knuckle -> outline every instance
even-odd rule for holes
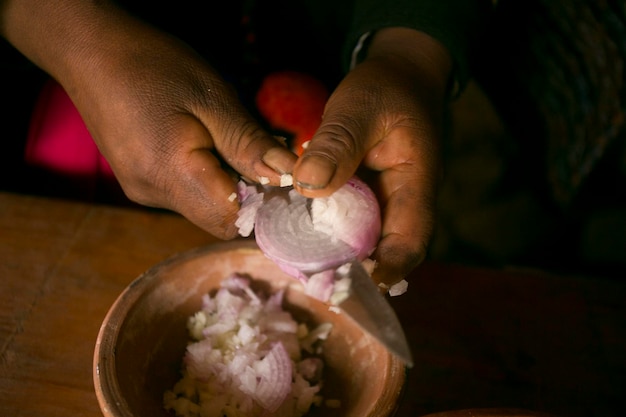
[[[318,132],[318,139],[316,144],[318,149],[322,145],[327,149],[336,151],[340,153],[354,153],[358,146],[357,143],[357,136],[354,131],[354,129],[342,123],[336,122],[325,124]],[[315,150],[316,148],[311,149]]]
[[[142,205],[156,207],[168,207],[168,202],[162,200],[165,197],[171,195],[172,186],[172,182],[159,164],[153,164],[135,161],[132,168],[126,169],[119,176],[119,182],[126,196],[132,201]]]
[[[365,137],[362,127],[351,121],[342,121],[339,116],[331,121],[324,123],[318,130],[306,151],[306,155],[320,155],[332,159],[340,159],[347,155],[349,156],[358,155],[364,152],[365,145],[363,141]]]

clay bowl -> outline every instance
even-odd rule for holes
[[[510,408],[473,408],[471,409],[467,409],[447,411],[439,412],[422,416],[423,417],[558,417],[554,415],[542,412],[524,409]]]
[[[173,416],[162,407],[163,393],[179,379],[181,362],[188,339],[186,325],[187,318],[201,308],[201,296],[218,287],[221,280],[234,272],[249,274],[267,289],[286,287],[285,307],[299,320],[303,320],[312,326],[332,321],[333,329],[324,344],[325,380],[321,394],[326,398],[340,399],[341,408],[313,407],[307,416],[384,417],[393,415],[405,382],[405,368],[403,363],[367,334],[360,330],[347,316],[330,311],[326,305],[299,292],[297,281],[281,272],[276,265],[265,257],[250,240],[221,243],[179,254],[149,269],[126,288],[112,306],[102,324],[97,340],[94,356],[94,383],[98,401],[103,414],[107,417],[136,416]]]

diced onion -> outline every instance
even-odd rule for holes
[[[321,340],[325,339],[332,328],[331,324],[324,324],[310,331],[305,324],[296,322],[290,314],[282,308],[283,291],[279,291],[268,297],[255,293],[249,286],[250,279],[236,274],[223,281],[221,286],[214,296],[204,295],[201,309],[188,319],[188,328],[191,339],[184,358],[183,377],[163,397],[164,407],[182,417],[265,416],[269,414],[287,417],[299,417],[307,413],[313,404],[322,404],[322,399],[319,395],[323,363],[315,354],[319,352]]]
[[[398,296],[404,294],[408,289],[408,281],[405,280],[401,280],[395,284],[390,287],[389,291],[389,295],[392,296]]]

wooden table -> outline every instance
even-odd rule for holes
[[[596,279],[555,276],[535,271],[481,269],[427,262],[412,274],[409,293],[391,300],[404,324],[414,352],[416,366],[410,371],[407,389],[400,406],[398,417],[416,416],[450,409],[507,406],[547,411],[564,416],[619,416],[626,410],[626,332],[625,283]],[[94,205],[0,192],[0,417],[101,416],[94,392],[92,380],[92,353],[100,324],[112,302],[131,280],[149,267],[174,254],[216,240],[179,216],[160,211]]]

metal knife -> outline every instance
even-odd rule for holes
[[[362,265],[357,259],[350,263],[350,268],[347,274],[351,280],[350,289],[348,297],[339,303],[338,307],[359,324],[362,328],[379,341],[393,354],[403,360],[408,367],[413,367],[412,355],[402,327],[393,309],[378,288]]]

